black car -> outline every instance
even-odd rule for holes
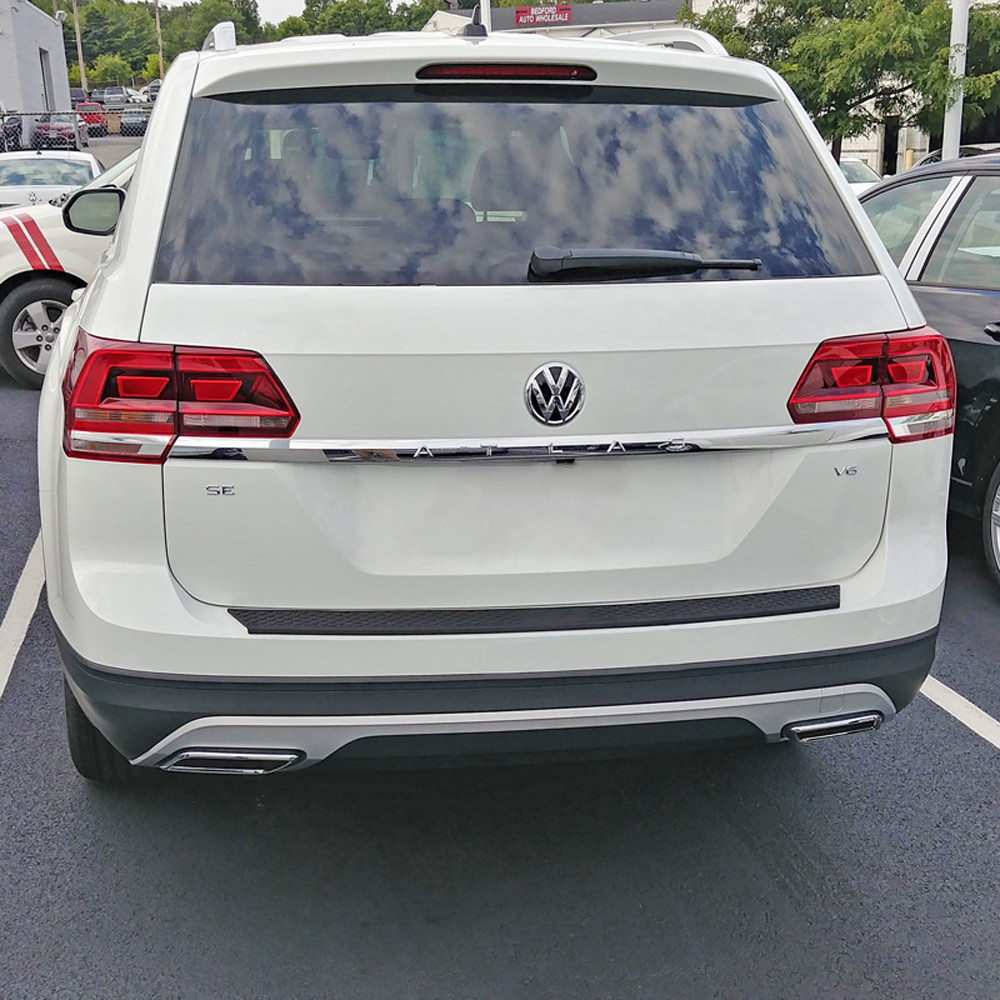
[[[995,580],[1000,584],[1000,154],[986,154],[937,163],[900,174],[864,192],[860,199],[875,228],[911,288],[929,324],[947,337],[954,357],[958,386],[957,413],[951,475],[950,508],[980,520],[986,561]]]
[[[16,151],[22,149],[22,140],[23,126],[21,116],[8,111],[4,105],[0,102],[0,152]]]

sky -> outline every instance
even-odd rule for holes
[[[277,24],[289,16],[302,14],[305,0],[258,0],[258,7],[262,23],[267,22]],[[160,0],[166,6],[172,6],[184,0]]]
[[[258,0],[258,6],[262,22],[279,23],[287,17],[294,15],[301,15],[304,8],[304,0]]]

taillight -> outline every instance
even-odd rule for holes
[[[892,442],[920,440],[948,434],[954,429],[956,385],[951,353],[946,341],[936,332],[927,327],[916,330],[825,341],[817,348],[796,385],[787,405],[794,423],[809,423],[880,417],[884,420]]]
[[[65,421],[64,448],[70,456],[137,462],[162,462],[177,435],[225,437],[286,438],[293,433],[300,416],[273,372],[260,356],[252,352],[223,349],[200,349],[104,340],[80,331],[64,381]]]
[[[516,81],[549,80],[594,81],[598,75],[591,67],[579,65],[555,64],[511,64],[459,63],[457,64],[434,64],[423,67],[417,71],[416,78],[423,80],[501,80]]]

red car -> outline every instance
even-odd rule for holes
[[[96,136],[106,136],[108,132],[103,106],[95,101],[77,103],[75,108],[82,122],[86,125],[89,135]]]
[[[37,147],[64,146],[77,149],[88,144],[88,130],[82,127],[82,123],[74,113],[55,113],[40,115],[36,122],[32,143]]]

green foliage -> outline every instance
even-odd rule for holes
[[[262,28],[262,41],[277,41],[289,37],[301,36],[310,34],[310,27],[303,18],[296,16],[290,16],[277,25],[269,23],[264,24]]]
[[[740,0],[723,0],[699,17],[684,9],[680,20],[715,34],[733,55],[754,59],[772,67],[788,81],[826,139],[835,141],[864,133],[889,115],[898,115],[902,121],[937,129],[956,86],[948,70],[950,10],[946,0],[757,0],[749,10]],[[994,71],[1000,51],[1000,6],[974,6],[970,18],[965,114],[966,124],[974,124],[1000,103],[1000,73]]]
[[[320,34],[341,33],[347,35],[365,35],[390,30],[392,26],[392,13],[387,0],[338,0],[330,3],[320,12],[315,23]]]
[[[68,75],[69,85],[72,87],[81,87],[81,77],[80,68],[77,63],[68,64]]]
[[[142,73],[142,75],[147,82],[155,79],[162,78],[160,70],[159,54],[155,52],[148,55]],[[164,57],[164,72],[168,67],[168,61]]]
[[[418,0],[414,2],[397,4],[393,12],[393,30],[412,31],[421,30],[437,10],[448,9],[445,0]]]
[[[231,0],[238,16],[234,21],[239,27],[241,23],[245,36],[249,42],[258,42],[263,40],[263,28],[261,23],[257,0]]]
[[[132,76],[132,67],[119,53],[112,54],[102,54],[97,57],[92,67],[87,69],[88,83],[92,85],[130,84]]]
[[[188,2],[172,8],[161,7],[161,24],[163,36],[164,56],[172,61],[180,52],[200,49],[206,37],[215,25],[224,21],[233,21],[236,27],[237,41],[244,44],[258,39],[252,35],[255,31],[260,32],[259,19],[256,25],[247,26],[240,11],[231,0],[200,0],[200,2]],[[256,11],[256,2],[252,7]]]
[[[140,3],[126,3],[121,0],[92,0],[79,8],[81,36],[85,62],[89,62],[103,55],[117,54],[129,64],[131,72],[138,72],[143,68],[147,53],[156,49],[155,24],[151,5]],[[64,37],[69,61],[76,59],[75,37],[71,16],[64,22]]]
[[[309,33],[341,33],[347,35],[362,35],[391,30],[420,30],[437,10],[446,9],[448,4],[441,0],[416,0],[398,3],[394,10],[389,0],[307,0],[303,16]]]

